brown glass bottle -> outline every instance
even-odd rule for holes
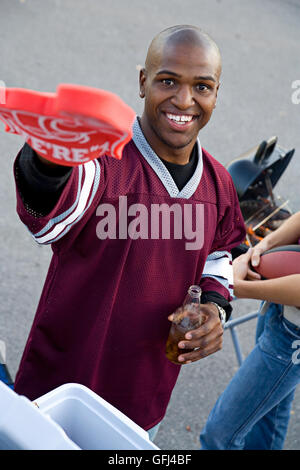
[[[195,285],[191,285],[182,306],[177,309],[173,314],[173,318],[166,346],[166,357],[172,362],[176,364],[181,364],[183,363],[178,361],[178,356],[182,353],[187,353],[192,351],[192,349],[182,349],[178,347],[178,343],[185,338],[187,331],[197,328],[203,323],[204,315],[200,312],[201,294],[201,288]]]

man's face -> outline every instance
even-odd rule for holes
[[[140,89],[145,98],[145,105],[142,120],[142,125],[150,144],[160,156],[167,150],[184,149],[193,147],[200,129],[206,125],[210,118],[215,106],[219,84],[220,65],[218,56],[213,48],[190,44],[180,45],[165,45],[161,53],[157,54],[148,70],[142,70],[140,74]]]

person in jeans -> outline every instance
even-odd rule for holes
[[[235,259],[233,263],[234,275],[234,292],[236,297],[259,299],[265,300],[261,308],[256,330],[256,345],[241,366],[217,401],[210,414],[200,437],[202,449],[249,449],[253,450],[264,449],[282,449],[287,432],[291,408],[296,387],[300,380],[300,308],[300,274],[291,275],[275,279],[263,280],[251,268],[259,265],[260,255],[267,250],[279,246],[298,243],[300,236],[300,211],[285,221],[280,228],[270,234],[245,254]]]

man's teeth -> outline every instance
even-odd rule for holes
[[[193,116],[187,115],[175,115],[167,113],[167,117],[171,120],[176,121],[178,123],[183,123],[190,122],[193,118]]]

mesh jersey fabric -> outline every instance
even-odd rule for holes
[[[215,291],[230,300],[230,286],[224,262],[230,265],[230,250],[244,239],[245,233],[235,189],[227,171],[203,149],[201,157],[201,180],[190,198],[172,197],[161,179],[135,145],[131,140],[124,149],[123,158],[119,161],[105,156],[74,169],[55,206],[47,216],[36,217],[28,212],[17,188],[17,209],[20,217],[38,243],[52,245],[53,255],[38,307],[15,381],[15,391],[33,400],[64,383],[77,382],[87,386],[147,430],[163,419],[180,367],[168,361],[165,356],[165,345],[170,326],[167,316],[181,304],[190,284],[200,284],[204,291]],[[170,206],[176,202],[183,210],[188,203],[194,209],[201,203],[204,208],[204,244],[199,250],[186,250],[185,239],[170,238],[132,238],[124,233],[126,209],[136,204],[143,205],[150,212],[153,204],[166,204]],[[115,209],[117,238],[99,239],[97,232],[105,204]],[[218,260],[217,270],[207,260],[215,253],[212,259]],[[120,206],[120,195],[126,199],[126,208]],[[133,218],[127,215],[127,228]]]

